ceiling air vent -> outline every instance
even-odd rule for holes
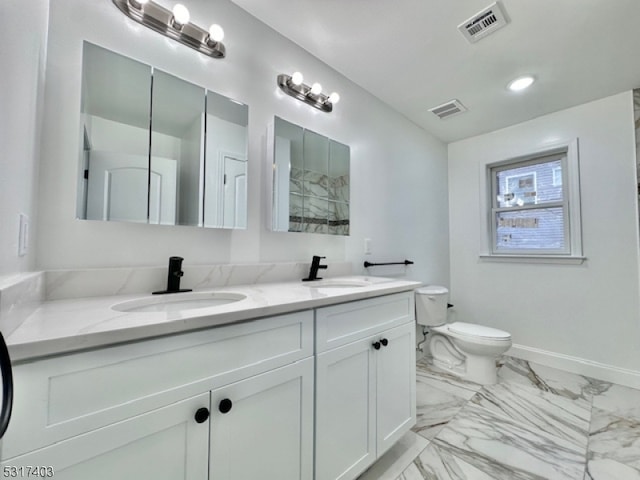
[[[459,100],[455,99],[446,103],[430,109],[428,110],[438,116],[442,120],[448,118],[466,111],[467,109]]]
[[[466,39],[471,43],[474,43],[488,35],[505,26],[508,22],[507,18],[504,11],[499,2],[495,2],[472,17],[460,24],[458,28]]]

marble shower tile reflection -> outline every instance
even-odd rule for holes
[[[328,190],[329,178],[326,173],[307,170],[304,171],[303,191],[304,195],[328,198],[329,194]]]
[[[610,383],[601,381],[549,367],[540,365],[524,360],[511,357],[505,357],[503,365],[498,372],[499,383],[518,383],[535,387],[543,391],[550,392],[571,399],[583,399],[591,402],[593,395],[598,395],[610,388]]]
[[[485,473],[494,479],[530,479],[583,480],[586,449],[577,446],[572,442],[543,432],[476,405],[469,403],[437,436],[433,441],[436,446]]]
[[[471,403],[505,416],[513,420],[528,426],[534,430],[539,430],[574,443],[578,447],[586,449],[588,440],[591,409],[590,402],[581,398],[573,400],[529,386],[514,383],[508,384],[501,384],[485,386],[472,398]]]
[[[289,192],[292,193],[303,194],[303,180],[304,172],[302,169],[291,166],[289,173],[290,177],[289,182]]]

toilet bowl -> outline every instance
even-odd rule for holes
[[[467,380],[484,385],[497,383],[497,373],[496,360],[512,346],[511,336],[508,332],[475,324],[460,322],[447,323],[448,290],[444,287],[436,286],[430,286],[416,290],[416,319],[418,324],[427,327],[429,350],[435,366],[439,367]]]

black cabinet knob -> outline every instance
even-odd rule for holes
[[[382,347],[381,346],[380,342],[377,341],[372,344],[374,348],[374,349],[378,350]]]
[[[208,420],[210,413],[208,409],[203,407],[204,408],[199,408],[196,412],[194,417],[196,422],[199,423],[203,423]]]
[[[219,411],[224,414],[228,413],[232,408],[233,405],[231,400],[226,398],[222,400],[221,400],[219,404]]]
[[[380,343],[384,346],[386,347],[388,344],[388,340],[385,338],[384,338],[380,340]]]

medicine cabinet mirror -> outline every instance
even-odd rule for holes
[[[272,230],[279,231],[317,233],[339,235],[349,235],[349,222],[350,150],[348,146],[286,121],[276,116],[273,128],[273,177]]]
[[[78,217],[83,219],[173,225],[185,225],[218,228],[246,228],[247,207],[246,203],[248,106],[183,80],[163,71],[89,43],[85,41],[83,56],[81,158],[79,176]]]

